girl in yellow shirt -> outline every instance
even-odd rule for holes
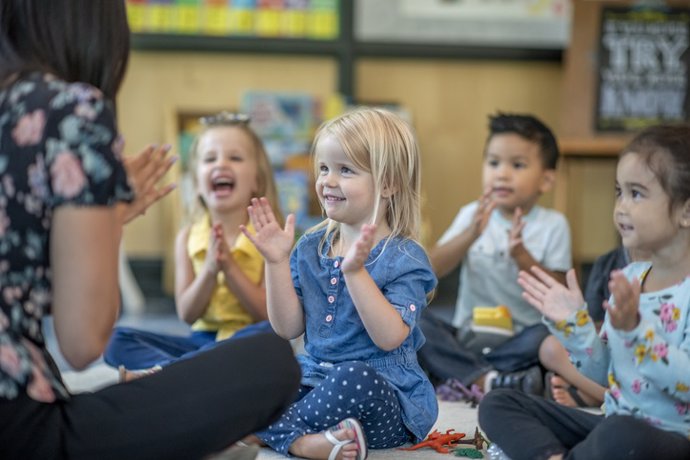
[[[104,354],[105,363],[121,368],[121,379],[134,375],[124,369],[151,369],[197,353],[213,346],[219,340],[272,331],[267,319],[266,298],[263,277],[263,257],[240,230],[240,225],[249,225],[247,209],[253,197],[270,196],[272,204],[278,202],[272,171],[264,146],[259,138],[249,125],[249,116],[223,112],[200,120],[204,128],[191,148],[190,167],[196,198],[192,211],[193,223],[184,227],[177,235],[175,249],[175,299],[177,314],[182,320],[191,325],[192,332],[188,337],[173,336],[123,327],[116,328]],[[274,209],[278,216],[282,216],[279,209]]]

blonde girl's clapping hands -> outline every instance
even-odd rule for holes
[[[585,302],[577,281],[574,269],[570,269],[566,275],[566,285],[562,284],[538,267],[532,266],[531,273],[524,271],[519,272],[518,282],[523,289],[523,298],[549,319],[555,322],[566,319],[574,312],[584,306]]]
[[[618,330],[629,331],[637,327],[640,321],[639,306],[641,287],[639,280],[635,278],[630,283],[621,270],[612,271],[608,287],[615,301],[615,306],[606,301],[604,303],[604,307],[608,313],[611,326]]]
[[[267,263],[276,263],[288,260],[294,241],[294,215],[288,215],[286,219],[285,227],[281,228],[273,212],[269,202],[265,197],[260,198],[252,198],[251,204],[248,208],[248,214],[256,232],[253,236],[244,225],[240,227],[242,231],[254,244],[263,256]]]
[[[370,224],[366,224],[362,226],[360,236],[350,248],[344,258],[342,265],[342,269],[344,273],[353,273],[363,268],[366,261],[373,246],[376,229],[376,225]]]

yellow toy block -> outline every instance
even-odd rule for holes
[[[512,331],[513,327],[512,317],[510,311],[507,306],[503,305],[497,306],[478,306],[473,308],[473,322],[475,326],[482,326],[495,327]]]

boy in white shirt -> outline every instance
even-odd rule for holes
[[[531,115],[501,113],[490,117],[490,132],[484,152],[483,173],[484,192],[480,199],[461,208],[454,221],[429,253],[437,277],[443,277],[461,264],[459,291],[452,328],[428,313],[419,322],[428,341],[419,352],[420,362],[435,381],[453,379],[463,387],[475,384],[483,391],[498,387],[514,387],[530,393],[543,394],[543,379],[539,362],[542,343],[549,333],[541,321],[541,314],[522,298],[522,289],[517,282],[518,272],[537,265],[559,280],[565,281],[565,272],[572,267],[570,232],[567,221],[561,213],[537,205],[538,198],[553,187],[559,151],[554,135],[548,127]],[[514,335],[489,350],[471,329],[474,307],[507,305],[512,317]],[[580,382],[563,349],[562,354],[543,356],[542,364],[577,386]]]

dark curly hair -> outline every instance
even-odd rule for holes
[[[512,114],[499,112],[495,115],[489,116],[489,129],[490,133],[487,142],[494,136],[498,134],[514,133],[527,140],[534,142],[539,145],[542,162],[545,169],[556,169],[559,156],[559,149],[554,135],[550,128],[534,116],[526,114]]]

